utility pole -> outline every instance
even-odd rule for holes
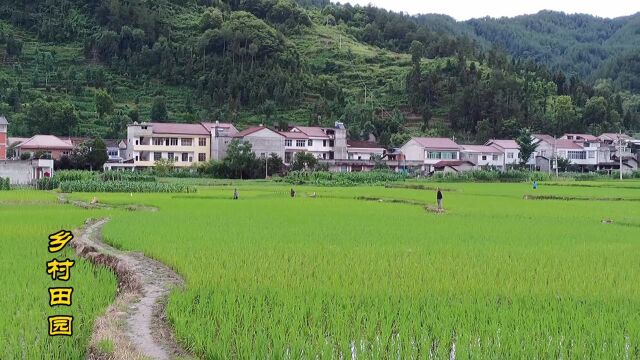
[[[556,176],[557,178],[559,174],[558,173],[559,169],[558,168],[558,163],[557,144],[557,140],[555,135],[554,138],[554,156],[555,170]]]
[[[268,158],[269,157],[265,156],[265,179],[269,178],[268,177]]]
[[[619,168],[619,176],[620,180],[623,180],[623,175],[622,171],[623,163],[622,159],[623,145],[622,134],[620,130],[618,138],[618,146]]]

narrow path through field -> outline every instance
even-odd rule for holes
[[[162,263],[146,257],[142,253],[121,251],[101,242],[101,231],[108,218],[98,220],[88,220],[84,227],[78,231],[73,241],[77,254],[96,264],[110,267],[118,275],[118,296],[103,316],[97,319],[90,344],[89,359],[113,358],[118,359],[138,359],[142,358],[161,359],[171,359],[177,357],[188,357],[186,352],[176,342],[171,329],[165,320],[164,307],[170,289],[177,286],[183,286],[184,282],[181,277]],[[113,354],[104,354],[105,342],[112,344]]]

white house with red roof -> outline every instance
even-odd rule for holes
[[[131,167],[141,168],[154,166],[155,162],[161,160],[172,160],[175,167],[189,167],[195,163],[209,161],[211,153],[211,131],[204,125],[199,123],[193,124],[171,123],[136,123],[127,126],[127,141],[126,162],[132,164]]]
[[[235,139],[251,143],[253,152],[259,157],[268,157],[273,153],[277,154],[280,158],[284,158],[285,154],[285,136],[277,131],[264,126],[252,126],[231,136]]]
[[[346,129],[343,124],[338,122],[335,127],[331,128],[300,126],[293,126],[287,131],[280,132],[285,138],[285,152],[284,163],[290,163],[297,152],[308,152],[312,154],[319,160],[344,160],[348,158],[347,147]]]
[[[400,167],[406,167],[417,168],[422,171],[429,172],[433,172],[435,163],[445,160],[460,160],[460,146],[452,140],[448,138],[414,137],[402,146],[400,150],[403,155],[403,164],[399,164]]]
[[[461,160],[466,160],[471,162],[476,166],[482,168],[493,168],[501,170],[505,169],[504,153],[494,146],[482,145],[460,145],[461,149],[460,152],[461,156]]]
[[[515,140],[509,139],[491,139],[484,144],[487,146],[491,146],[498,149],[503,153],[504,165],[505,170],[509,166],[516,165],[520,163],[520,147]]]

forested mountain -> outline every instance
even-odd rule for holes
[[[521,54],[513,57],[492,45],[492,41],[513,52],[496,34],[493,41],[473,28],[472,23],[458,23],[447,17],[434,15],[413,17],[376,8],[331,4],[324,0],[155,0],[47,0],[9,0],[0,5],[0,113],[8,115],[13,136],[27,136],[36,133],[122,137],[129,122],[140,120],[191,122],[207,119],[247,124],[263,123],[283,127],[288,123],[330,125],[339,120],[347,123],[350,138],[361,139],[373,135],[385,145],[398,145],[413,134],[454,135],[478,142],[491,137],[515,136],[523,127],[558,134],[565,131],[613,131],[640,128],[640,96],[633,94],[638,56],[630,52],[605,65],[591,68],[609,79],[584,78],[540,57]],[[613,40],[628,26],[607,27],[594,24],[594,32]],[[477,28],[489,28],[493,20],[478,20]],[[615,41],[626,43],[628,36]]]

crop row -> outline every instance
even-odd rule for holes
[[[329,172],[319,171],[315,172],[297,171],[292,171],[283,180],[293,184],[309,184],[329,186],[344,186],[367,185],[380,185],[388,182],[401,181],[406,179],[406,174],[386,171],[358,172]]]
[[[59,183],[61,191],[66,193],[77,192],[107,192],[152,193],[192,193],[196,192],[196,188],[177,183],[171,184],[166,183],[146,182],[118,181],[93,181],[67,181]]]

